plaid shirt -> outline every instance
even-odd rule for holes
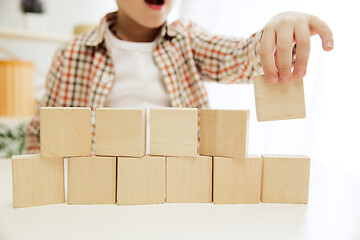
[[[195,108],[209,108],[209,101],[203,80],[215,81],[221,83],[250,83],[253,76],[262,72],[259,55],[259,48],[262,31],[257,32],[247,39],[229,38],[211,35],[190,21],[178,20],[170,24],[163,24],[156,46],[152,53],[155,63],[159,69],[164,84],[169,95],[172,107]],[[92,119],[92,132],[94,145],[94,109],[104,106],[106,98],[110,91],[115,77],[114,65],[104,42],[104,36],[105,28],[116,21],[117,13],[110,13],[103,18],[98,27],[92,31],[77,36],[59,49],[53,58],[51,66],[47,76],[45,93],[37,108],[36,113],[27,128],[26,141],[26,152],[31,153],[40,152],[40,132],[39,109],[44,106],[53,107],[89,107],[93,110]]]

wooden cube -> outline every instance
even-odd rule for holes
[[[308,203],[309,180],[310,172],[310,159],[305,156],[270,155],[262,155],[263,167],[263,179],[261,201],[267,203],[288,203],[303,204]]]
[[[115,204],[116,198],[116,157],[102,157],[93,156],[89,157],[71,157],[68,161],[68,204]]]
[[[96,155],[109,156],[123,156],[144,157],[146,149],[145,147],[146,141],[146,109],[107,109],[103,108],[101,109],[96,109],[95,134],[96,140],[95,151]]]
[[[196,108],[163,108],[159,109],[150,109],[150,155],[171,156],[197,156],[197,147],[198,141],[197,137],[198,123],[198,112]]]
[[[167,181],[166,202],[173,203],[208,203],[212,202],[212,157],[204,156],[199,156],[195,157],[166,157],[166,167],[167,171],[166,173]]]
[[[261,161],[259,156],[249,156],[245,158],[230,158],[214,157],[214,162],[213,169],[214,167],[213,186],[213,202],[217,204],[257,204],[260,202],[261,182]]]
[[[147,155],[141,158],[133,158],[119,157],[118,160],[117,194],[117,204],[120,205],[153,204],[160,204],[165,202],[165,157],[157,156],[151,156]]]
[[[200,155],[223,157],[245,157],[247,153],[248,125],[249,119],[249,111],[237,110],[225,110],[203,109],[200,112]]]
[[[12,159],[12,171],[13,193],[13,204],[14,208],[18,208],[63,203],[65,202],[64,177],[64,158],[43,158],[38,154],[31,155],[13,156]]]
[[[304,94],[303,79],[293,79],[290,83],[286,84],[280,83],[272,83],[267,80],[264,76],[257,76],[254,80],[255,99],[257,116],[258,121],[268,121],[290,119],[306,118],[305,101]]]
[[[91,112],[90,108],[49,108],[40,108],[40,130],[41,152],[41,157],[59,157],[82,156],[87,156],[91,155]]]

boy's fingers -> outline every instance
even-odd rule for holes
[[[291,80],[291,69],[292,59],[293,37],[293,30],[292,26],[284,26],[280,28],[279,28],[277,32],[276,39],[277,39],[276,44],[276,66],[278,70],[280,79],[280,82],[285,83],[290,82]]]
[[[265,75],[268,80],[274,83],[278,81],[278,74],[275,67],[274,60],[275,38],[275,30],[269,27],[265,27],[262,38],[260,48],[260,57],[261,65],[263,69]]]
[[[296,77],[301,78],[305,76],[310,52],[310,33],[309,28],[304,25],[298,25],[300,26],[295,26],[295,30],[296,52],[296,58],[293,75]]]
[[[312,17],[310,21],[310,25],[311,35],[319,34],[322,40],[322,46],[325,51],[330,51],[333,49],[334,45],[333,35],[331,30],[329,26],[323,21],[320,19],[316,17]]]

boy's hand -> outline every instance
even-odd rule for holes
[[[286,12],[278,15],[271,19],[269,23],[265,26],[260,46],[260,57],[261,63],[265,76],[269,81],[286,83],[290,81],[292,76],[295,77],[301,78],[305,76],[310,50],[310,37],[314,35],[319,34],[322,40],[322,46],[325,51],[329,51],[333,49],[333,36],[331,31],[327,24],[320,19],[314,16],[306,14],[294,12]],[[296,59],[293,73],[291,73],[292,63],[292,51],[294,43],[296,43]]]

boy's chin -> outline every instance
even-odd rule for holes
[[[167,20],[160,20],[156,21],[153,20],[149,21],[143,21],[142,24],[144,27],[152,29],[161,27],[166,21]]]

